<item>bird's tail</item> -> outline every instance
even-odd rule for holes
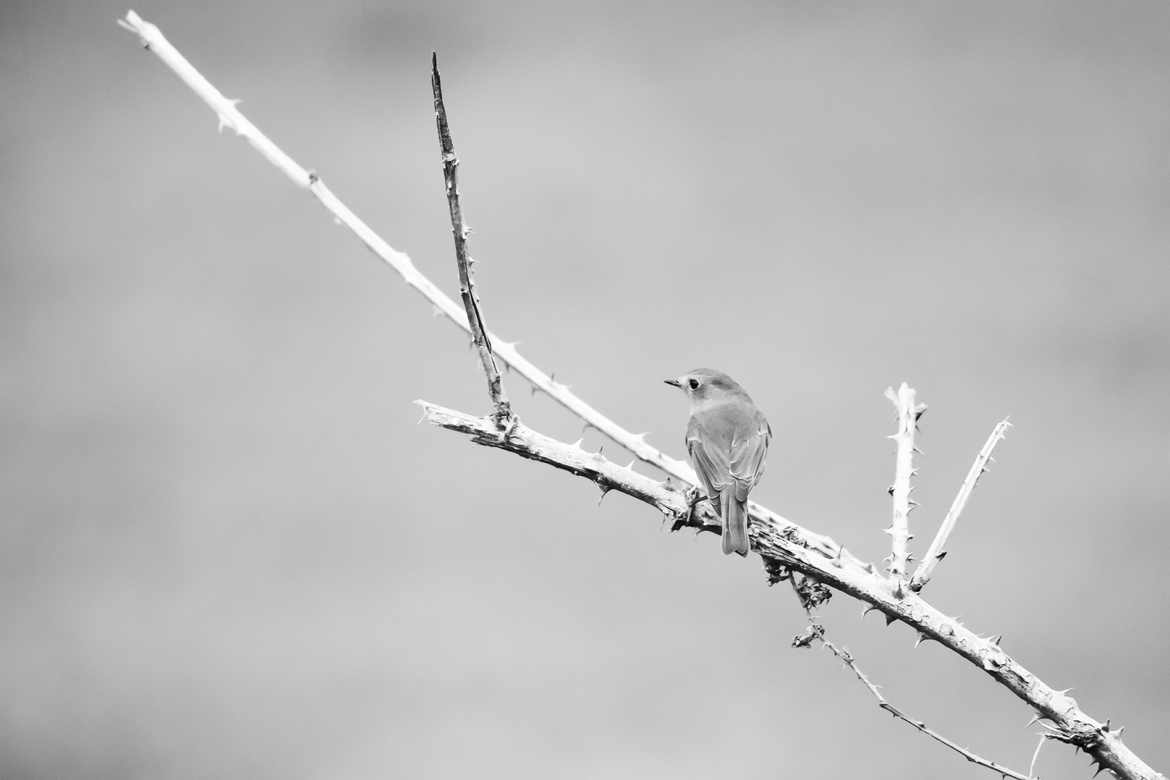
[[[734,552],[742,556],[747,557],[749,550],[749,544],[747,530],[748,517],[746,503],[737,501],[733,489],[723,490],[721,497],[722,539],[722,549],[724,554],[730,554]]]

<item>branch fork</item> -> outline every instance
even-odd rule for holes
[[[815,598],[810,598],[806,589],[793,578],[792,587],[808,618],[808,627],[793,639],[792,646],[798,648],[807,648],[818,642],[844,664],[875,699],[879,707],[898,719],[910,725],[922,733],[962,756],[968,761],[993,771],[1005,778],[1016,780],[1040,780],[1033,774],[1038,747],[1027,774],[1023,774],[974,753],[929,727],[925,722],[911,717],[888,701],[879,689],[860,668],[852,654],[845,647],[839,647],[827,638],[825,629],[814,612],[819,603]]]
[[[513,416],[510,403],[503,388],[501,375],[495,360],[476,289],[472,267],[473,261],[468,252],[468,241],[471,231],[463,217],[457,175],[459,160],[455,153],[442,92],[441,80],[437,64],[437,53],[432,53],[432,68],[431,79],[436,123],[444,174],[445,189],[448,203],[460,283],[460,292],[473,342],[478,352],[487,381],[489,395],[494,408],[493,418],[502,432],[511,427]]]

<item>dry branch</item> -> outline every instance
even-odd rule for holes
[[[278,147],[237,109],[238,100],[227,98],[192,66],[163,35],[157,26],[144,20],[131,9],[118,25],[137,35],[143,46],[153,53],[191,88],[218,116],[220,129],[227,127],[245,140],[281,171],[297,186],[310,192],[333,217],[336,223],[345,226],[371,251],[400,275],[406,284],[426,298],[433,306],[436,314],[444,316],[467,333],[471,333],[465,310],[417,269],[408,255],[393,248],[331,192],[317,173],[308,171]],[[648,443],[644,434],[629,431],[593,407],[560,382],[519,353],[514,342],[507,341],[489,330],[487,335],[494,355],[531,383],[534,389],[545,393],[587,424],[632,453],[638,458],[681,480],[693,483],[695,476],[688,463],[669,456]]]
[[[912,592],[903,588],[901,597],[896,596],[897,583],[879,574],[873,564],[861,562],[827,537],[815,534],[777,515],[752,504],[749,532],[753,549],[762,556],[771,581],[781,581],[795,570],[863,602],[885,615],[887,622],[902,621],[917,633],[919,642],[932,639],[973,664],[1030,706],[1038,717],[1051,723],[1049,738],[1073,744],[1091,755],[1098,764],[1129,780],[1166,780],[1125,746],[1118,731],[1088,716],[1067,692],[1054,689],[1005,652],[995,638],[978,636],[955,618],[949,617]],[[713,531],[719,528],[718,520],[707,506],[697,505],[693,521],[688,519],[690,507],[685,489],[669,481],[659,482],[581,448],[541,434],[519,423],[504,438],[491,421],[419,400],[424,419],[440,427],[470,435],[477,444],[503,450],[576,474],[597,484],[604,491],[619,491],[650,505],[674,521],[675,527],[687,526]]]
[[[879,707],[960,755],[970,762],[991,770],[1005,778],[1010,777],[1016,780],[1040,780],[1032,776],[1035,763],[1035,755],[1028,775],[1011,770],[996,762],[982,757],[965,748],[929,727],[924,721],[911,717],[887,700],[881,693],[879,689],[860,668],[848,650],[835,644],[826,637],[825,629],[814,614],[815,602],[806,596],[805,589],[801,587],[793,576],[789,581],[808,618],[809,625],[805,632],[793,640],[793,647],[810,647],[813,642],[818,642],[841,661],[867,689],[876,700]]]
[[[437,53],[432,53],[432,88],[437,129],[444,172],[445,189],[448,202],[460,282],[460,291],[473,341],[478,353],[487,380],[489,395],[495,409],[495,418],[498,426],[505,427],[512,417],[511,408],[503,388],[501,376],[493,355],[474,281],[473,260],[469,255],[467,246],[471,230],[463,219],[457,175],[459,160],[455,153],[442,94],[441,81],[437,65]]]
[[[988,463],[997,444],[1005,438],[1007,429],[1012,425],[1005,419],[997,424],[981,449],[962,484],[926,554],[914,573],[909,586],[914,591],[920,591],[930,580],[937,565],[947,554],[943,548],[947,541],[978,480],[988,469]]]
[[[896,442],[896,463],[895,478],[890,490],[892,498],[892,524],[885,532],[890,533],[892,550],[888,570],[891,577],[900,582],[906,575],[909,561],[908,544],[911,537],[908,521],[910,511],[918,504],[910,498],[911,480],[915,473],[913,463],[918,420],[927,407],[915,403],[915,390],[903,382],[896,393],[892,388],[887,388],[885,394],[897,411],[898,432],[889,437]]]
[[[1087,751],[1099,765],[1126,779],[1139,780],[1162,778],[1123,744],[1119,732],[1087,716],[1066,692],[1053,690],[1001,650],[995,642],[979,637],[911,592],[897,599],[889,581],[828,538],[806,530],[755,504],[750,504],[752,545],[761,555],[771,578],[777,582],[794,569],[883,611],[888,621],[903,621],[923,637],[934,640],[971,662],[1019,697],[1051,724],[1048,736]],[[310,191],[331,214],[435,306],[437,311],[470,333],[467,313],[421,274],[406,255],[392,248],[338,199],[315,173],[308,172],[282,151],[237,110],[237,101],[227,99],[168,42],[159,29],[131,11],[118,24],[136,34],[144,45],[177,74],[218,116],[221,129],[228,126],[289,177],[297,186]],[[470,434],[477,443],[506,450],[581,475],[608,490],[616,489],[654,506],[681,524],[714,531],[718,524],[708,508],[698,507],[692,519],[685,491],[670,480],[658,482],[577,447],[545,437],[519,424],[501,433],[494,421],[423,403],[425,417],[437,425]],[[512,345],[489,332],[484,332],[496,355],[539,389],[544,391],[580,418],[642,460],[691,485],[696,479],[688,465],[649,446],[642,434],[633,434],[609,419],[520,355]]]
[[[1039,780],[1015,771],[991,760],[983,758],[930,728],[925,722],[911,717],[889,702],[856,664],[851,654],[845,648],[839,648],[821,633],[817,638],[825,648],[842,661],[869,691],[877,701],[879,707],[962,756],[970,762],[994,771],[1000,775],[1018,780]]]

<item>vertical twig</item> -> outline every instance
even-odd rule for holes
[[[898,423],[898,432],[889,437],[897,443],[895,479],[889,491],[892,497],[892,524],[886,531],[892,538],[892,549],[888,571],[891,577],[898,583],[897,590],[901,592],[901,582],[906,576],[909,558],[908,543],[912,537],[909,532],[908,515],[917,503],[910,498],[911,479],[914,474],[913,459],[918,420],[926,409],[925,404],[915,404],[915,390],[903,382],[896,393],[891,387],[885,391],[885,395],[896,408]]]
[[[978,480],[988,469],[988,464],[992,459],[992,453],[999,442],[1003,440],[1011,423],[1006,418],[997,424],[981,449],[962,484],[940,527],[926,553],[911,579],[910,588],[916,592],[920,591],[931,578],[935,567],[948,554],[943,549]]]
[[[495,410],[494,415],[498,427],[502,428],[512,420],[512,411],[502,385],[502,378],[494,357],[475,287],[472,266],[474,260],[469,256],[467,247],[470,230],[463,218],[458,187],[457,172],[459,161],[455,153],[443,100],[440,76],[437,66],[437,54],[433,52],[431,78],[437,129],[443,165],[446,195],[448,202],[460,282],[460,291],[474,343],[487,380],[489,393]]]

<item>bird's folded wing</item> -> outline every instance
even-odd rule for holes
[[[763,474],[766,455],[771,436],[770,426],[762,419],[758,428],[747,436],[733,442],[728,472],[735,485],[735,492],[737,500],[746,502],[748,494]]]
[[[692,465],[709,496],[714,497],[729,485],[729,465],[726,454],[720,447],[711,445],[709,436],[704,436],[700,425],[692,418],[687,428],[686,443]]]

